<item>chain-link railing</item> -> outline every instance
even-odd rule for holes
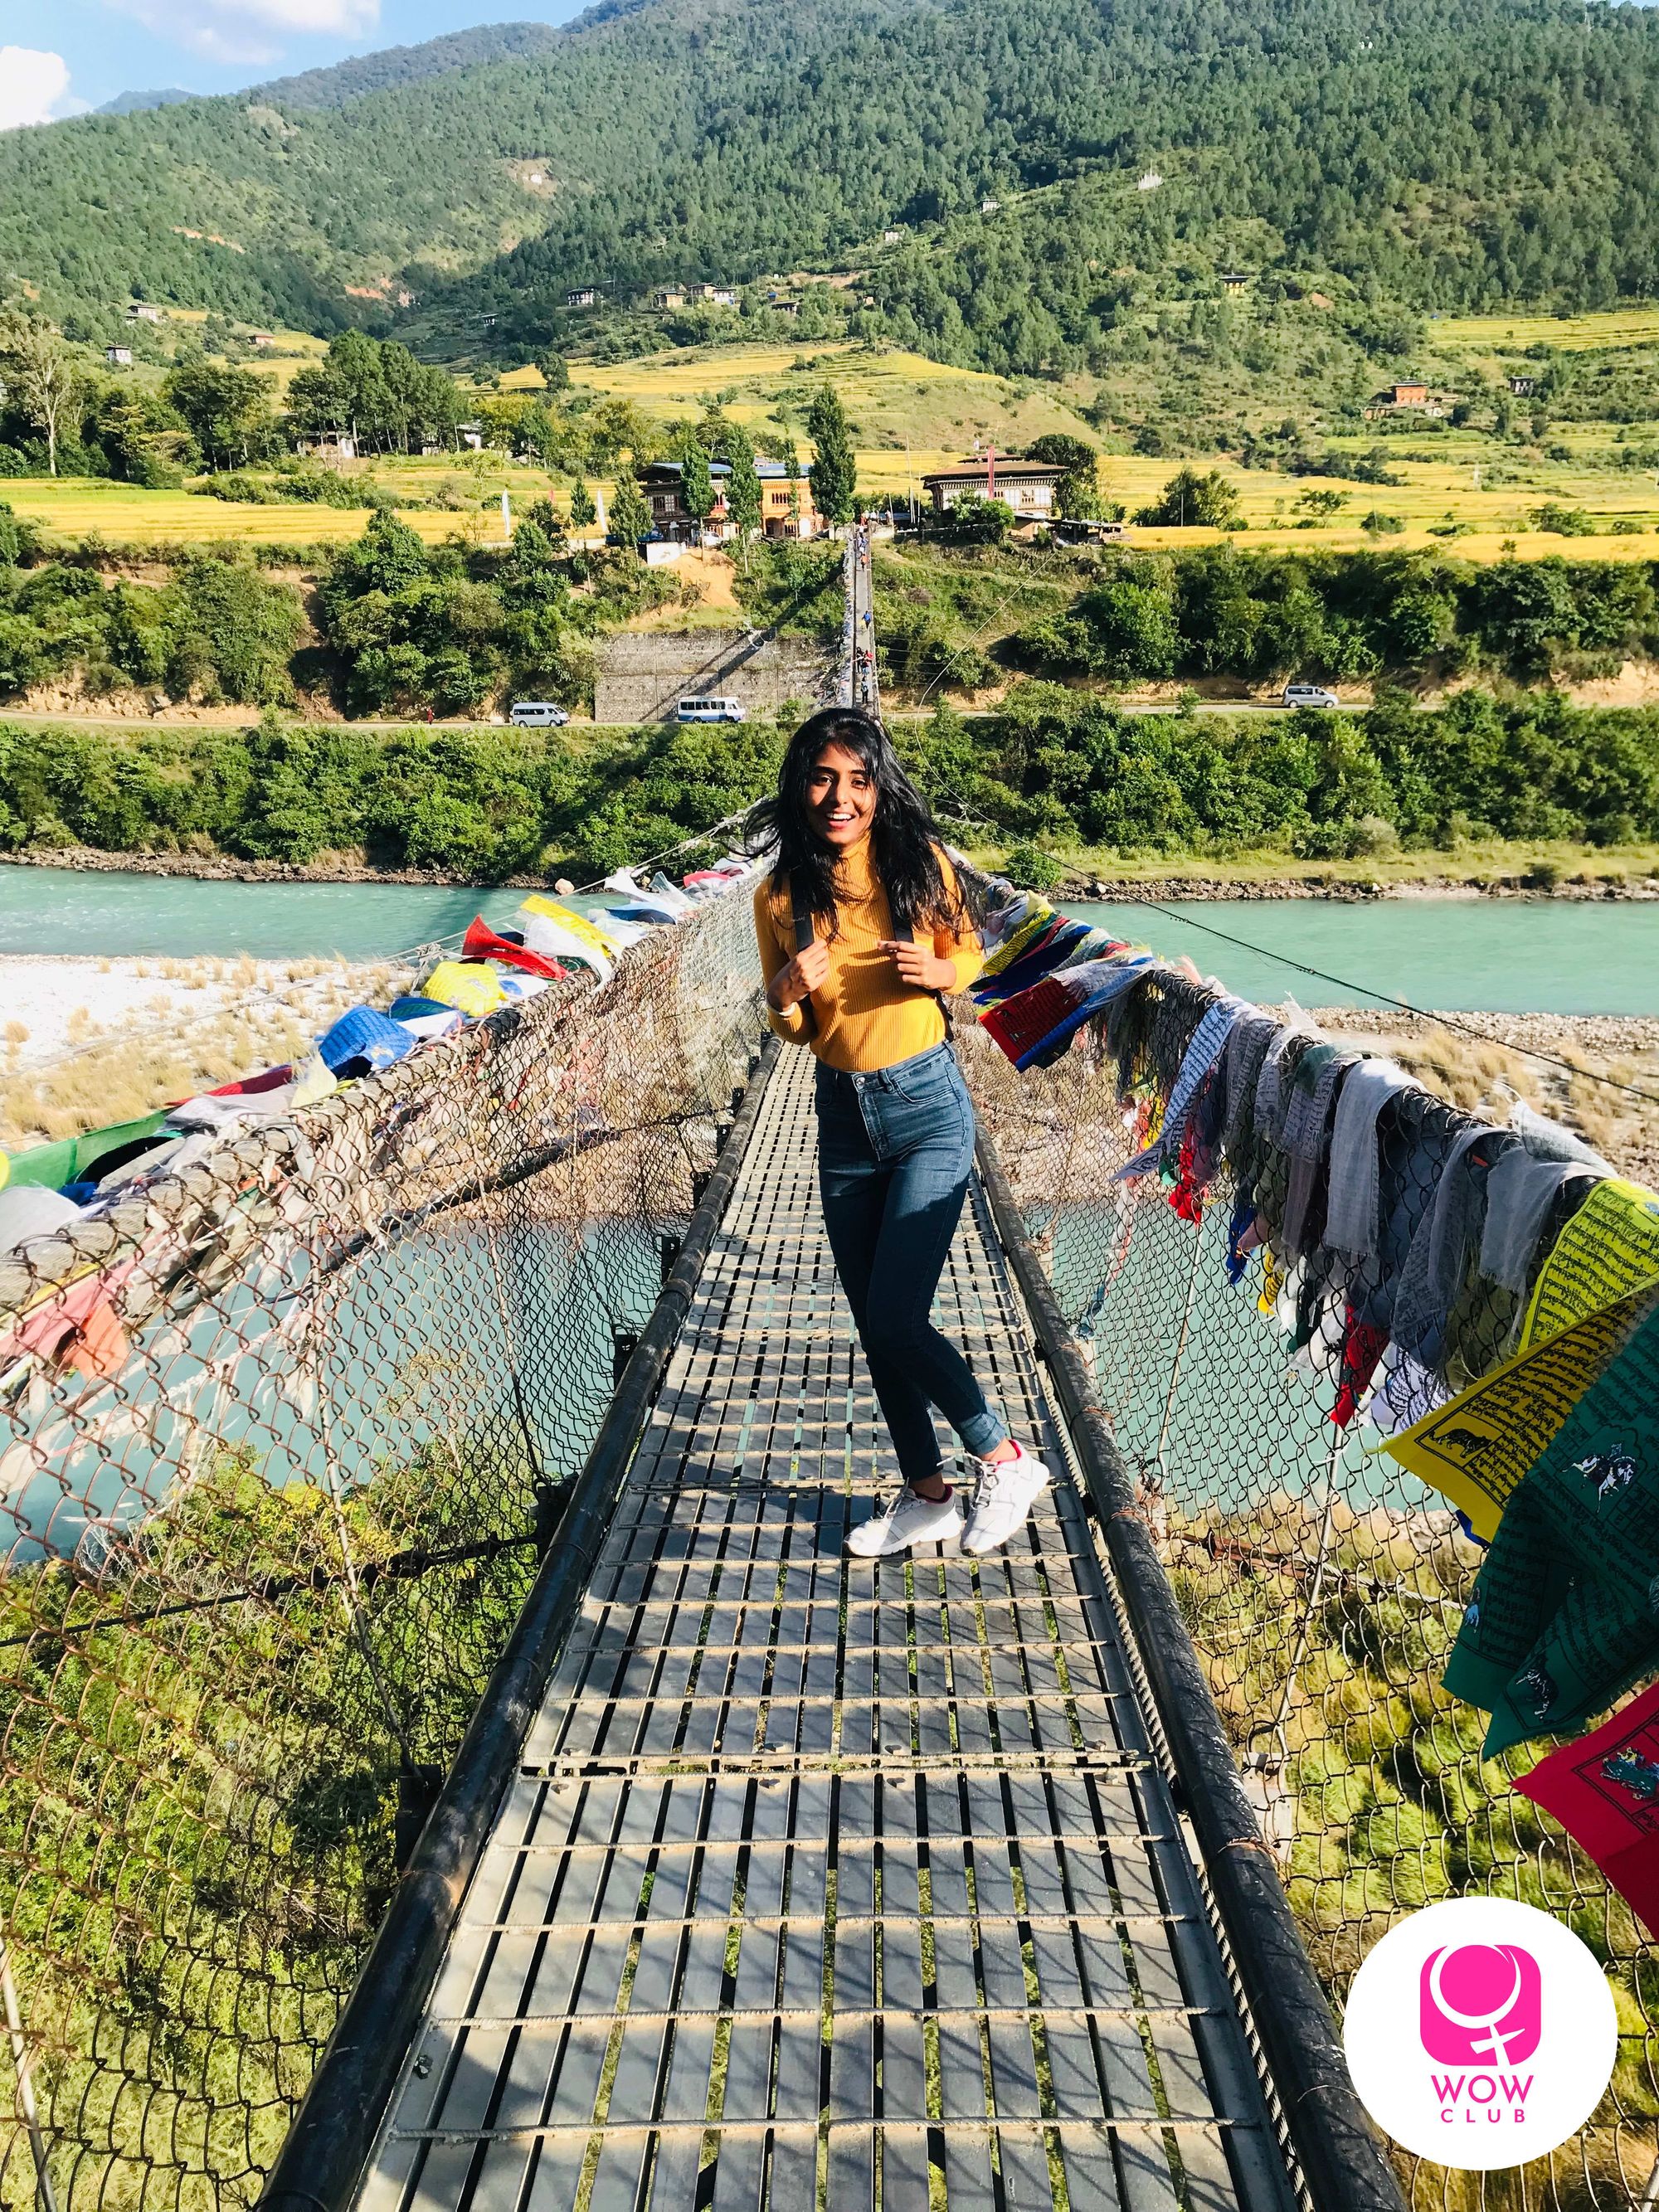
[[[1526,1899],[1569,1923],[1602,1959],[1617,1997],[1622,2040],[1613,2085],[1589,2128],[1547,2160],[1484,2175],[1417,2163],[1403,2174],[1414,2206],[1529,2212],[1598,2212],[1657,2203],[1659,1961],[1633,1915],[1591,1863],[1509,1784],[1546,1746],[1482,1760],[1486,1717],[1448,1697],[1439,1682],[1480,1558],[1442,1499],[1379,1452],[1376,1426],[1357,1417],[1358,1367],[1377,1350],[1354,1334],[1355,1289],[1322,1247],[1319,1181],[1242,1119],[1201,1196],[1188,1178],[1115,1181],[1171,1087],[1188,1042],[1215,992],[1162,968],[1082,1032],[1052,1067],[1017,1074],[982,1030],[961,1039],[970,1087],[1068,1321],[1089,1360],[1322,1980],[1339,2002],[1368,1948],[1403,1913],[1445,1896],[1479,1893]],[[1470,1117],[1418,1090],[1385,1105],[1378,1124],[1385,1264],[1397,1264]],[[1511,1344],[1517,1300],[1475,1280],[1452,1303],[1428,1381],[1441,1392],[1490,1369]],[[1299,1207],[1301,1267],[1282,1275],[1273,1251],[1228,1267],[1234,1202],[1244,1183],[1271,1222]],[[1378,1389],[1395,1392],[1413,1375],[1384,1356]]]
[[[749,899],[739,889],[638,944],[601,989],[562,983],[285,1120],[232,1129],[198,1163],[0,1261],[0,1462],[7,1559],[0,1597],[0,2204],[215,2212],[254,2198],[525,1594],[689,1217],[760,1032]]]

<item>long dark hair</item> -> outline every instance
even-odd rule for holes
[[[770,879],[775,887],[787,877],[793,896],[802,892],[814,917],[835,931],[837,850],[819,835],[807,805],[810,781],[821,755],[831,744],[843,747],[861,760],[877,790],[870,840],[872,870],[887,896],[893,928],[902,936],[926,925],[960,929],[965,918],[959,893],[953,896],[940,866],[929,808],[899,762],[885,728],[875,716],[857,708],[831,707],[816,712],[794,732],[785,754],[775,795],[760,802],[750,813],[747,832],[749,850],[757,853],[775,843],[777,852]]]

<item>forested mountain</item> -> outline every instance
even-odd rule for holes
[[[121,115],[146,111],[191,100],[198,96],[186,89],[173,88],[125,91],[100,106],[96,112],[109,115]]]
[[[523,341],[560,332],[565,287],[590,283],[625,296],[666,277],[745,279],[769,270],[856,265],[894,333],[954,357],[1030,370],[1086,360],[1139,279],[1188,289],[1229,260],[1302,282],[1333,272],[1376,300],[1468,309],[1521,301],[1585,306],[1659,292],[1659,10],[1554,0],[637,0],[595,9],[562,32],[522,27],[465,37],[544,40],[546,50],[429,67],[430,47],[343,65],[330,92],[306,79],[125,117],[94,116],[0,137],[0,268],[92,332],[133,293],[323,330],[394,309],[403,290],[454,315],[491,310]],[[359,89],[378,63],[396,65],[385,88]],[[897,226],[908,242],[883,253],[881,231]]]
[[[454,70],[504,58],[542,54],[555,46],[559,35],[552,27],[538,21],[473,27],[411,46],[392,47],[255,86],[241,97],[247,101],[270,103],[289,114],[300,109],[338,108],[366,94],[420,82]]]

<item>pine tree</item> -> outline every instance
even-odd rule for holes
[[[687,435],[680,444],[681,475],[680,501],[700,527],[706,523],[715,505],[715,495],[708,452],[695,435]]]
[[[722,457],[730,469],[726,494],[729,516],[737,530],[747,574],[750,538],[760,528],[762,515],[762,489],[756,469],[754,447],[746,432],[733,425],[726,430]]]
[[[573,530],[586,531],[597,519],[596,505],[584,479],[578,477],[574,484],[570,497],[569,514]]]
[[[610,534],[623,547],[636,547],[652,529],[652,518],[649,507],[631,475],[620,475],[610,505]]]
[[[856,509],[856,466],[847,416],[833,388],[826,385],[815,398],[808,412],[807,427],[816,453],[808,474],[817,508],[829,522],[841,526],[851,521]]]
[[[799,524],[800,512],[799,465],[793,434],[786,421],[780,459],[785,473],[787,502],[787,512],[792,528]]]

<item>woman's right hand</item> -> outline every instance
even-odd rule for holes
[[[826,981],[830,965],[827,945],[815,939],[795,955],[789,963],[771,979],[766,994],[774,1010],[781,1012],[806,998]]]

